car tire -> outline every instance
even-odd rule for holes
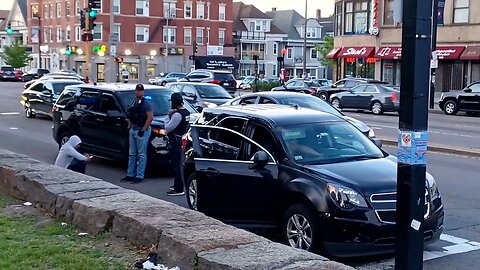
[[[189,208],[193,210],[198,211],[198,197],[197,180],[196,173],[193,173],[189,175],[187,182],[186,191],[186,195],[187,201]]]
[[[64,144],[65,144],[72,135],[70,132],[66,131],[65,131],[63,132],[62,132],[58,138],[58,142],[57,142],[59,146],[59,150],[63,145]]]
[[[329,95],[327,95],[329,94],[325,92],[321,92],[317,94],[318,97],[323,100],[328,102]]]
[[[36,115],[32,110],[29,103],[25,103],[24,107],[25,115],[28,118],[35,118],[36,116]]]
[[[318,251],[320,244],[320,234],[318,218],[310,208],[303,204],[296,204],[289,207],[285,212],[282,222],[282,228],[281,230],[283,241],[286,245],[297,248],[313,252]]]
[[[374,101],[371,106],[371,110],[373,114],[378,115],[383,114],[383,107],[382,103],[378,101]]]
[[[166,81],[162,81],[161,84],[161,86],[164,86],[168,83]]]
[[[336,98],[333,98],[331,102],[332,106],[338,109],[341,109],[341,103],[340,99],[335,97]]]
[[[448,115],[456,115],[458,112],[458,106],[456,101],[452,100],[449,100],[445,103],[444,108],[444,113]]]

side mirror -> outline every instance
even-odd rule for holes
[[[332,86],[331,84],[331,88],[337,88],[337,85],[333,84]]]
[[[468,88],[464,89],[464,92],[469,93],[473,92],[472,91],[472,89]]]
[[[194,108],[200,113],[203,111],[203,107],[199,106],[195,106]]]
[[[184,93],[186,92],[181,93],[187,97],[189,97],[195,99],[198,97],[193,93],[188,92]]]
[[[119,117],[124,117],[124,114],[122,112],[115,110],[109,110],[106,113],[108,118],[109,117],[115,118]]]
[[[261,151],[256,152],[253,157],[253,162],[254,162],[250,167],[250,169],[256,169],[265,167],[268,163],[269,162],[269,158],[268,154],[264,151],[260,150]]]
[[[377,147],[382,148],[383,145],[382,140],[378,139],[374,138],[376,139],[372,139],[372,140],[375,144]]]

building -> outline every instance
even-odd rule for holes
[[[82,75],[86,75],[86,64],[85,53],[89,51],[91,64],[89,70],[89,77],[96,81],[113,81],[117,79],[119,71],[125,69],[129,70],[129,79],[147,82],[147,76],[157,75],[161,72],[179,71],[189,72],[193,63],[188,57],[193,54],[194,41],[198,44],[198,55],[216,54],[233,57],[234,53],[232,33],[233,29],[232,0],[210,0],[206,1],[162,0],[155,1],[143,0],[96,0],[99,6],[93,42],[89,43],[89,48],[81,40],[80,13],[85,7],[87,1],[73,0],[28,0],[28,22],[30,30],[30,43],[34,45],[34,50],[43,49],[42,60],[38,64],[53,70],[60,68],[74,68]],[[68,56],[63,54],[67,47],[74,49],[72,55]],[[123,58],[123,63],[114,62],[114,57]],[[40,14],[39,18],[34,14]]]
[[[282,43],[282,49],[285,48],[286,52],[284,59],[285,63],[285,67],[287,70],[288,78],[303,78],[303,59],[304,39],[306,38],[307,59],[306,60],[306,77],[311,78],[326,78],[326,67],[322,65],[319,60],[320,56],[314,46],[323,44],[322,35],[322,27],[319,23],[318,18],[309,18],[307,19],[294,10],[285,10],[281,11],[274,8],[270,11],[265,13],[272,19],[272,23],[277,26],[282,31],[288,34]],[[305,21],[307,21],[306,26],[307,33],[305,38],[304,30],[305,29]]]
[[[330,58],[337,59],[337,66],[335,70],[337,79],[349,76],[369,77],[386,81],[396,85],[400,85],[401,71],[401,24],[394,22],[394,0],[335,0],[335,49],[329,54]],[[440,0],[438,14],[438,34],[436,55],[438,56],[438,68],[436,72],[436,91],[447,91],[451,89],[460,89],[470,82],[480,80],[480,1],[468,1]]]

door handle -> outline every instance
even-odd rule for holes
[[[215,176],[220,174],[221,173],[217,170],[213,168],[206,168],[208,169],[203,169],[199,171],[201,172],[208,176]]]

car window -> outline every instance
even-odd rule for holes
[[[288,82],[284,85],[287,87],[294,87],[294,86],[296,82],[297,81],[290,81],[292,82]]]
[[[3,66],[1,68],[2,71],[14,71],[14,68],[13,67]]]
[[[190,97],[196,97],[197,95],[196,96],[196,91],[194,87],[190,85],[184,85],[182,91],[183,94]]]
[[[64,91],[63,91],[59,98],[57,100],[56,104],[59,105],[65,105],[75,97],[76,90],[66,90]]]
[[[377,93],[378,91],[374,86],[370,85],[369,85],[365,87],[363,92],[366,93]]]
[[[298,87],[302,87],[305,86],[303,81],[298,81],[296,82],[295,82],[294,86]]]
[[[475,83],[477,84],[473,84],[469,86],[469,90],[470,89],[473,91],[471,92],[480,93],[480,83]]]
[[[99,111],[103,113],[107,113],[109,111],[116,111],[121,112],[121,110],[116,100],[112,95],[108,94],[103,94],[102,97],[100,109]]]
[[[259,103],[262,104],[277,104],[276,102],[269,98],[263,97],[261,98]]]
[[[226,104],[235,105],[239,105],[242,99],[241,98],[237,98],[231,101],[229,101],[231,102]]]
[[[232,97],[224,88],[217,85],[212,84],[206,85],[200,85],[200,84],[195,86],[201,98],[227,98],[231,99]]]
[[[99,111],[100,105],[100,97],[99,93],[95,92],[90,92],[84,91],[78,99],[76,103],[75,109],[80,110],[95,111]]]
[[[198,129],[199,142],[201,150],[201,155],[203,158],[207,158],[227,160],[237,160],[239,153],[241,139],[239,135],[227,130],[221,129],[216,129],[209,127],[203,127]]]
[[[353,93],[361,93],[365,91],[366,87],[365,85],[362,85],[355,87],[351,89]]]
[[[241,102],[239,103],[244,104],[255,104],[255,102],[257,98],[256,96],[252,97],[243,98]]]
[[[346,81],[345,80],[341,80],[335,83],[336,87],[344,87],[346,83]]]
[[[248,120],[236,117],[226,117],[218,122],[216,125],[222,127],[233,130],[237,132],[241,133],[247,121]]]
[[[230,73],[214,73],[214,78],[215,80],[226,81],[230,81],[235,80],[233,75]]]
[[[202,79],[209,78],[209,75],[205,73],[193,73],[189,75],[188,78],[195,79]]]
[[[56,82],[52,84],[53,88],[53,92],[58,95],[61,94],[65,87],[71,85],[83,84],[84,83],[80,81],[77,81],[73,82],[68,82],[56,83]]]
[[[271,154],[274,158],[278,159],[280,152],[275,140],[275,139],[272,134],[267,128],[263,126],[258,124],[253,124],[251,132],[251,136],[249,136],[252,140],[260,145],[267,150],[267,152]],[[251,148],[245,147],[247,156],[251,157],[257,151],[259,150]]]
[[[175,84],[170,84],[169,83],[168,88],[175,92],[181,92],[182,86],[183,85]]]
[[[354,87],[358,85],[358,83],[359,82],[350,80],[345,83],[345,87],[350,88]]]
[[[162,89],[158,89],[152,88],[145,91],[145,99],[149,100],[151,105],[154,116],[162,116],[167,115],[171,107],[170,97],[173,91]],[[118,93],[122,106],[126,108],[134,101],[135,95],[134,91],[123,91]],[[184,107],[192,114],[197,113],[197,111],[191,106],[189,102],[185,102]]]
[[[41,92],[43,89],[44,84],[42,83],[38,83],[34,84],[33,86],[31,86],[30,90]]]

